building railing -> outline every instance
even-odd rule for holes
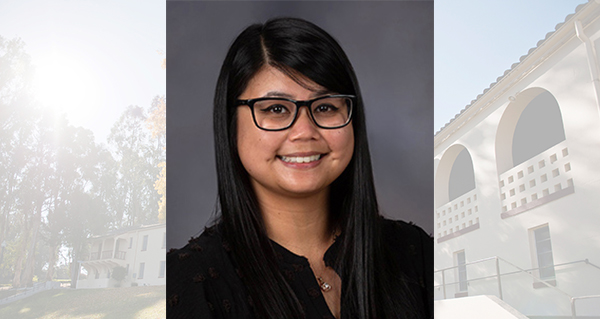
[[[453,266],[434,271],[434,276],[437,272],[441,274],[442,284],[438,285],[434,285],[434,288],[442,288],[443,294],[443,299],[448,299],[446,289],[447,286],[456,285],[460,284],[461,282],[466,283],[481,280],[496,279],[499,298],[503,301],[502,277],[522,273],[534,279],[534,282],[541,283],[569,298],[571,305],[571,311],[573,319],[577,318],[575,300],[598,298],[600,298],[600,295],[580,296],[574,297],[558,288],[551,282],[539,278],[531,274],[532,271],[539,271],[539,268],[523,269],[504,259],[498,256],[494,256],[467,263],[457,266]],[[485,276],[472,279],[468,279],[447,283],[445,273],[447,271],[457,269],[464,266],[479,264],[491,260],[495,261],[495,275]],[[583,263],[600,270],[600,267],[592,263],[587,259],[564,263],[554,265],[555,268],[574,264]],[[500,260],[518,270],[501,274],[500,266]]]
[[[534,208],[543,204],[574,192],[574,186],[571,168],[571,162],[566,141],[562,141],[543,152],[499,175],[499,182],[500,196],[502,208],[501,218],[508,218]]]
[[[126,254],[126,252],[124,251],[116,251],[114,257],[116,259],[125,260]]]
[[[435,227],[436,239],[440,242],[463,234],[479,228],[478,190],[476,188],[435,209]]]
[[[102,252],[102,259],[108,259],[112,258],[113,254],[112,255],[112,250],[107,250]]]
[[[573,319],[577,318],[576,311],[575,302],[576,300],[587,299],[591,299],[596,298],[600,299],[600,295],[591,295],[587,296],[583,296],[573,297],[571,299],[571,307],[572,319]]]
[[[112,259],[112,258],[121,260],[125,260],[126,256],[126,252],[124,251],[116,251],[115,250],[114,255],[112,250],[105,250],[107,251],[97,252],[91,252],[89,260],[92,261],[97,260]],[[86,261],[89,259],[85,258],[82,260]]]

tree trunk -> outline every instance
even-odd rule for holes
[[[0,266],[3,262],[3,259],[5,251],[5,245],[1,245],[6,243],[6,237],[7,229],[9,229],[9,213],[12,209],[14,204],[13,186],[12,186],[14,178],[13,179],[13,174],[9,174],[9,179],[8,177],[6,183],[7,191],[6,198],[1,200],[5,201],[4,202],[4,208],[1,212],[0,231]]]
[[[59,252],[60,246],[59,231],[56,227],[52,227],[51,222],[49,221],[53,220],[53,215],[61,209],[61,204],[58,200],[59,187],[54,187],[53,190],[54,193],[51,200],[54,204],[54,209],[48,211],[47,217],[50,230],[50,233],[48,241],[48,249],[49,254],[48,261],[48,270],[46,273],[45,281],[52,281],[55,271],[55,267]]]
[[[24,228],[21,232],[21,240],[20,244],[18,248],[18,256],[16,260],[14,275],[12,284],[15,289],[21,287],[21,277],[23,270],[23,263],[27,255],[27,250],[26,248],[29,240],[30,234],[30,223],[27,213],[28,209],[26,208],[21,210],[21,214],[23,214],[23,228]]]
[[[26,263],[22,281],[24,285],[28,286],[32,285],[35,267],[35,259],[36,255],[35,253],[37,241],[37,236],[41,223],[41,217],[42,203],[40,202],[37,206],[37,214],[34,213],[32,223],[33,223],[32,232],[32,239],[30,244]]]
[[[6,213],[2,212],[0,216],[0,224],[1,222],[0,229],[0,266],[3,262],[3,258],[5,251],[5,231],[7,227],[8,217],[7,219],[9,208],[8,210],[8,206],[6,209]]]
[[[51,244],[49,248],[49,252],[48,269],[45,280],[48,281],[52,281],[54,273],[55,273],[55,265],[56,263],[59,246],[54,244]]]
[[[75,244],[77,245],[73,245],[73,249],[71,255],[71,260],[72,260],[70,269],[71,271],[70,277],[71,279],[71,288],[76,288],[78,277],[80,270],[80,265],[78,261],[77,262],[79,252],[80,250],[80,244]]]
[[[26,230],[21,243],[19,250],[19,256],[17,257],[17,261],[15,265],[15,271],[14,273],[12,286],[15,288],[19,288],[21,284],[21,277],[23,265],[23,262],[25,258],[27,251],[26,249],[28,236],[27,230]]]

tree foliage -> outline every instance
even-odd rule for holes
[[[153,101],[150,110],[150,115],[147,120],[147,128],[151,131],[153,140],[154,138],[165,153],[166,149],[166,100],[164,96],[157,96]],[[159,209],[158,218],[160,223],[166,223],[166,161],[162,160],[158,165],[160,172],[154,184],[154,188],[160,196],[160,200],[158,202],[158,211]],[[166,65],[163,59],[163,68]]]
[[[154,133],[164,129],[159,113],[164,111],[164,97],[156,97],[148,110],[134,106],[128,107],[113,126],[107,145],[96,143],[93,133],[87,129],[71,125],[65,117],[37,104],[32,92],[32,79],[33,69],[30,58],[25,51],[25,44],[20,39],[6,40],[0,36],[0,181],[0,283],[11,283],[16,287],[31,285],[35,276],[40,280],[53,280],[60,252],[67,252],[66,260],[70,263],[72,283],[76,281],[78,271],[77,262],[88,253],[89,238],[126,226],[157,223],[160,195],[155,189],[155,179],[159,176],[165,160],[164,133]]]
[[[158,164],[163,161],[162,146],[157,143],[152,143],[151,136],[145,125],[147,117],[143,108],[135,106],[129,106],[112,128],[111,133],[108,138],[108,142],[117,160],[117,174],[118,178],[115,187],[120,195],[116,203],[118,209],[116,219],[120,226],[130,226],[140,224],[158,223],[158,217],[156,205],[160,197],[153,187],[155,177],[159,174]]]
[[[116,281],[120,283],[121,282],[124,280],[127,274],[127,269],[121,266],[116,266],[112,271],[111,278],[115,279]]]

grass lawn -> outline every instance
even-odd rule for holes
[[[84,318],[89,319],[96,318],[100,319],[135,318],[166,318],[166,297],[165,286],[152,286],[142,287],[107,288],[103,289],[58,289],[41,292],[29,297],[0,307],[0,318],[18,318],[23,319],[32,318],[65,319]]]

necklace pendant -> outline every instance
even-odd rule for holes
[[[332,289],[331,285],[326,282],[320,277],[318,277],[319,284],[322,291],[327,292],[331,290]]]

